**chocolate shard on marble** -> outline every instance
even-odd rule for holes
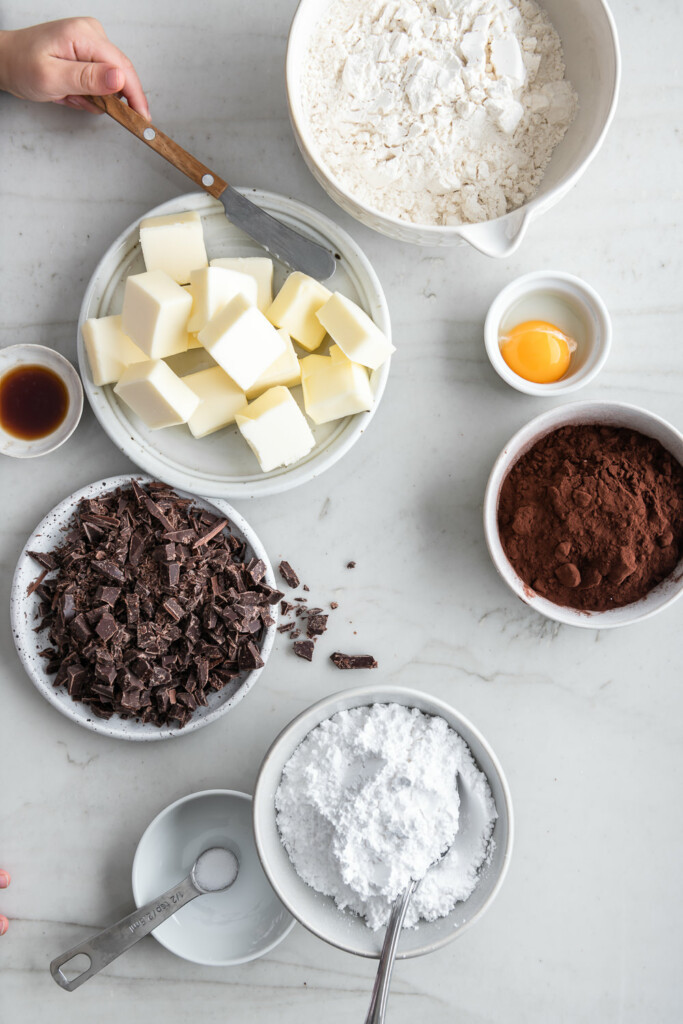
[[[309,639],[295,641],[293,644],[293,651],[297,656],[310,662],[312,660],[314,649],[314,640]]]
[[[325,614],[313,614],[309,613],[306,632],[309,638],[322,635],[327,630],[327,622],[328,616]]]
[[[279,565],[279,571],[281,576],[287,585],[293,589],[297,589],[300,584],[299,577],[288,562],[283,560]]]
[[[334,663],[337,668],[345,670],[356,669],[374,669],[378,667],[378,663],[372,655],[350,655],[339,652],[335,652],[330,656],[330,660]]]

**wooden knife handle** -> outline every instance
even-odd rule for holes
[[[111,117],[169,162],[197,185],[218,199],[228,186],[228,183],[217,175],[172,139],[151,124],[125,103],[112,94],[107,96],[89,96],[85,98]]]

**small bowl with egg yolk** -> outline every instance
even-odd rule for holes
[[[612,336],[611,322],[607,308],[595,290],[580,278],[563,272],[542,271],[530,273],[512,281],[494,299],[487,314],[484,331],[486,352],[493,367],[502,379],[516,390],[535,396],[547,397],[566,394],[582,388],[595,378],[602,368],[609,354]]]

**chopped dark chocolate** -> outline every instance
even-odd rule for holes
[[[312,614],[309,612],[307,627],[307,636],[310,638],[321,635],[327,630],[327,622],[328,616],[325,614]]]
[[[51,571],[57,568],[57,562],[52,554],[45,552],[40,552],[28,551],[28,555],[49,571]]]
[[[310,662],[312,660],[314,649],[314,641],[310,639],[302,640],[294,642],[293,647],[294,653],[298,656]]]
[[[331,602],[330,603],[330,609],[335,610],[339,608],[338,602],[334,601],[333,601]]]
[[[330,657],[330,659],[338,669],[373,669],[378,667],[378,663],[372,655],[349,655],[338,652],[334,652]]]
[[[144,488],[135,480],[130,487],[82,502],[56,551],[30,553],[45,570],[32,586],[40,600],[37,630],[47,628],[50,644],[41,652],[56,687],[63,686],[73,699],[87,704],[93,714],[106,720],[116,714],[156,725],[185,726],[198,706],[207,707],[211,693],[239,680],[240,674],[263,666],[260,648],[265,629],[273,624],[272,608],[284,595],[265,582],[266,565],[260,558],[245,559],[246,545],[230,533],[228,521],[199,508],[159,482]]]
[[[349,569],[354,569],[356,566],[356,562],[354,561],[349,561],[346,567]]]
[[[282,624],[277,627],[277,631],[280,633],[285,633],[290,631],[294,629],[295,624],[296,623],[292,622]]]
[[[279,565],[279,572],[284,581],[293,589],[295,589],[299,586],[300,582],[299,578],[288,562],[283,560]]]

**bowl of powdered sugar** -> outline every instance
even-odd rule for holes
[[[482,0],[301,0],[289,36],[286,71],[290,116],[299,148],[312,173],[335,201],[351,215],[386,235],[422,245],[451,245],[466,241],[489,255],[506,256],[520,243],[531,218],[554,204],[575,184],[601,145],[615,109],[621,68],[615,25],[604,0]]]
[[[362,956],[378,957],[393,903],[413,878],[422,878],[409,906],[397,956],[405,958],[426,954],[456,938],[488,908],[502,884],[511,854],[513,833],[512,806],[506,780],[493,751],[471,723],[442,701],[417,691],[388,687],[368,687],[341,692],[318,702],[291,722],[274,742],[262,765],[254,797],[254,833],[263,868],[283,904],[310,931],[337,947]]]

